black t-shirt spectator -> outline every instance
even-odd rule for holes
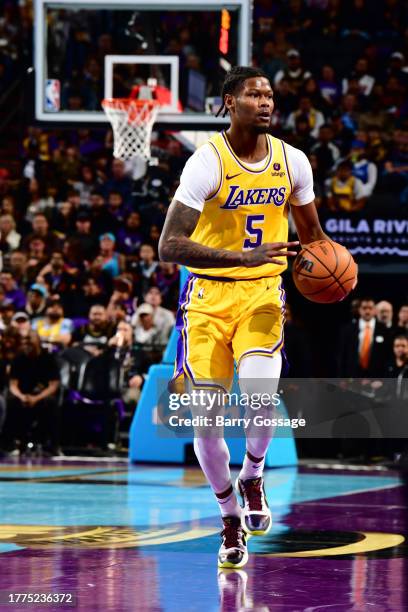
[[[10,377],[11,380],[17,380],[20,391],[27,394],[38,393],[49,385],[51,381],[59,380],[60,376],[57,362],[54,356],[43,351],[37,357],[31,358],[25,355],[19,355],[11,362]]]
[[[89,261],[93,259],[97,254],[99,246],[98,242],[94,235],[76,232],[72,234],[71,240],[82,260]]]
[[[97,344],[102,346],[107,345],[108,341],[112,336],[114,332],[114,326],[110,323],[106,323],[103,327],[96,329],[89,325],[91,324],[86,324],[81,326],[74,332],[73,337],[73,341],[82,343],[87,344]]]

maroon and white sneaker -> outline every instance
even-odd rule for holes
[[[240,518],[235,516],[222,517],[224,528],[221,532],[222,543],[218,555],[218,567],[221,568],[236,568],[235,569],[243,567],[248,561],[248,554],[246,540],[246,535],[242,527]]]
[[[272,525],[272,516],[266,499],[264,487],[264,482],[262,477],[259,477],[251,479],[243,480],[237,478],[235,485],[237,492],[241,495],[243,502],[243,508],[241,516],[241,524],[246,533],[252,535],[264,535],[268,533]]]

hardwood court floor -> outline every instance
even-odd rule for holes
[[[10,593],[74,593],[75,607],[59,604],[0,607],[5,610],[103,610],[119,612],[135,611],[236,611],[241,610],[316,611],[407,611],[408,563],[405,536],[407,532],[407,499],[396,473],[372,471],[311,470],[288,468],[269,470],[266,474],[266,488],[274,520],[273,530],[265,538],[251,538],[249,542],[250,562],[241,572],[218,571],[216,565],[220,526],[217,507],[200,471],[194,468],[132,466],[125,462],[15,461],[0,462],[0,586],[1,602]]]

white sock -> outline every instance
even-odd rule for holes
[[[282,355],[278,353],[271,357],[256,355],[249,355],[241,361],[239,369],[239,381],[241,392],[249,395],[263,393],[267,393],[271,396],[277,391],[282,364]],[[266,453],[273,436],[274,428],[262,428],[251,426],[246,429],[246,452],[239,478],[243,480],[260,477],[263,473]],[[273,409],[272,405],[260,409],[255,412],[249,407],[245,416],[252,418],[255,414],[260,415],[271,416]]]
[[[229,516],[234,516],[241,517],[241,508],[237,500],[232,484],[231,483],[226,491],[222,493],[215,494],[221,513],[222,517]]]
[[[264,468],[265,460],[265,456],[258,458],[252,455],[247,449],[243,463],[243,465],[239,475],[239,478],[242,480],[252,479],[262,477]]]
[[[201,467],[207,479],[213,490],[220,508],[222,516],[240,516],[241,510],[231,483],[231,476],[229,466],[230,456],[227,444],[223,438],[194,437],[194,450]]]

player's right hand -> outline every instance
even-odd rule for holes
[[[285,265],[286,261],[278,258],[295,256],[299,253],[293,250],[289,250],[300,245],[299,241],[295,241],[293,242],[266,243],[252,249],[243,252],[243,265],[246,267],[254,267],[265,264],[270,263],[281,265]]]

